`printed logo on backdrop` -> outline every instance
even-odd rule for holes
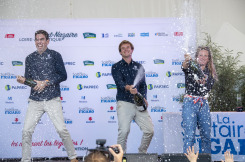
[[[94,109],[93,108],[89,108],[87,107],[83,108],[79,107],[79,113],[83,113],[81,114],[88,113],[94,113]]]
[[[102,38],[109,38],[109,33],[102,33]]]
[[[101,103],[111,103],[116,102],[116,99],[114,97],[110,97],[109,96],[105,97],[101,97]]]
[[[7,96],[7,101],[4,102],[7,104],[14,104],[13,98],[9,96],[8,98]]]
[[[28,37],[24,38],[19,38],[19,41],[25,42],[23,41],[27,42],[30,42],[36,40],[34,38],[30,38],[29,36],[29,38]]]
[[[168,71],[167,73],[166,71],[166,75],[167,77],[176,76],[182,76],[186,75],[182,72],[172,72]]]
[[[108,123],[117,123],[115,119],[115,116],[110,116],[110,120],[109,118]]]
[[[146,77],[158,77],[158,73],[154,72],[146,72],[145,76],[146,74]]]
[[[102,67],[111,67],[114,63],[115,65],[115,62],[110,60],[106,61],[102,61]]]
[[[97,72],[96,75],[97,78],[100,78],[101,77],[101,73],[99,72]]]
[[[101,78],[102,76],[105,77],[109,77],[107,76],[111,77],[113,75],[110,73],[105,73],[97,72],[96,75],[97,78]]]
[[[4,62],[0,62],[0,66],[4,65]]]
[[[73,141],[72,139],[73,143],[73,145],[76,147],[74,147],[76,151],[87,151],[88,149],[88,147],[87,146],[83,147],[79,147],[82,145],[83,145],[84,140],[82,138],[81,142],[77,141]],[[54,143],[55,146],[58,146],[58,150],[63,144],[63,143],[58,141],[57,139]],[[66,151],[66,150],[63,146],[62,151]]]
[[[65,67],[67,65],[69,65],[72,66],[77,64],[74,62],[64,62]]]
[[[76,33],[71,33],[73,32],[67,33],[62,33],[59,31],[54,32],[56,33],[52,32],[50,33],[49,36],[50,41],[56,42],[57,41],[62,41],[66,38],[74,38],[78,37],[78,34]]]
[[[62,112],[65,113],[64,108],[62,105]]]
[[[159,36],[157,37],[162,36],[167,36],[169,35],[164,32],[159,32],[154,34],[156,35],[154,36]]]
[[[3,79],[16,79],[16,78],[15,74],[7,73],[1,73],[0,75],[1,77],[0,78]]]
[[[85,96],[81,96],[80,101],[79,99],[79,103],[87,103],[86,97]]]
[[[64,85],[60,85],[60,90],[63,91],[69,91],[69,87]]]
[[[83,61],[84,66],[94,66],[94,61],[86,60],[87,61]]]
[[[154,61],[154,64],[164,64],[164,60],[160,59],[156,59],[152,61]]]
[[[230,115],[223,116],[219,116],[219,114],[216,115],[217,123],[212,121],[212,125],[211,128],[213,133],[212,137],[214,137],[211,139],[212,145],[215,145],[214,150],[212,148],[211,153],[214,154],[220,154],[220,153],[224,154],[225,151],[230,149],[230,153],[236,155],[245,155],[245,131],[245,127],[244,123],[241,123],[239,124],[235,122],[236,120],[236,116],[228,116]],[[238,145],[236,148],[233,143],[237,143]],[[226,138],[224,142],[223,140],[219,138]]]
[[[107,89],[117,89],[117,86],[114,84],[108,84],[106,85]]]
[[[152,102],[159,102],[158,96],[156,95],[152,95],[151,103]]]
[[[160,106],[156,106],[152,107],[151,105],[151,112],[166,112],[166,108]]]
[[[135,37],[135,33],[128,33],[128,37]]]
[[[172,97],[172,101],[176,102],[180,102],[181,100],[181,96],[180,95],[178,96],[174,96]]]
[[[112,112],[116,112],[116,109],[112,106],[110,106],[109,110],[106,112],[110,112],[108,113]]]
[[[66,100],[64,100],[64,97],[60,97],[62,103],[66,103]]]
[[[87,89],[97,89],[100,87],[97,85],[84,85],[78,84],[77,87],[78,90]]]
[[[27,89],[27,86],[16,86],[6,85],[5,88],[6,91],[15,90],[20,90]]]
[[[231,117],[236,118],[236,116],[226,115],[221,117],[218,113],[215,117],[216,117],[216,119],[212,119],[211,128],[212,129],[211,133],[211,143],[213,147],[211,149],[211,154],[215,155],[216,154],[225,154],[223,153],[227,151],[225,150],[229,150],[231,154],[236,155],[245,155],[245,144],[244,146],[245,141],[244,137],[245,132],[245,128],[244,124],[239,124],[235,122],[236,120]],[[199,150],[201,145],[200,134],[196,135],[195,144],[196,142],[199,146]],[[184,141],[184,131],[181,132]],[[182,121],[181,126],[183,129],[183,123]],[[201,150],[198,151],[201,152]]]
[[[87,33],[83,33],[84,40],[85,39],[92,38],[96,38],[96,34],[95,33],[85,32]]]
[[[174,32],[174,36],[183,36],[183,32]]]
[[[70,119],[66,118],[64,119],[65,123],[66,124],[72,124],[74,122]]]
[[[13,108],[8,108],[10,109],[5,108],[5,114],[21,114],[21,110]]]
[[[172,65],[182,65],[183,61],[183,60],[176,59],[172,59]]]
[[[92,117],[89,117],[87,121],[85,122],[88,123],[93,123],[91,124],[95,123],[95,122]]]
[[[114,37],[123,37],[123,34],[119,33],[120,34],[115,34]]]
[[[12,61],[12,65],[15,66],[23,66],[23,62],[19,61]]]
[[[88,78],[88,74],[80,72],[76,73],[73,73],[73,79],[77,79]]]
[[[146,61],[134,61],[140,64],[146,64]]]
[[[185,83],[177,83],[177,88],[185,88]]]
[[[15,36],[15,34],[7,34],[6,33],[5,38],[14,38]]]
[[[169,88],[169,85],[158,85],[148,84],[148,86],[147,86],[149,90],[158,89]]]
[[[140,36],[143,37],[149,37],[149,32],[145,33],[140,33]]]
[[[20,122],[18,117],[14,118],[14,119],[12,123],[13,124],[21,124],[21,122]]]
[[[163,117],[161,115],[160,117],[161,118],[157,121],[161,123],[163,122]]]

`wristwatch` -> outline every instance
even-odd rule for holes
[[[50,81],[49,80],[45,80],[47,86],[51,85],[50,84]]]

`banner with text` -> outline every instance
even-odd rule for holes
[[[106,145],[111,145],[117,143],[117,130],[118,126],[116,108],[116,86],[111,74],[111,68],[113,64],[121,60],[121,56],[118,50],[119,43],[123,40],[130,40],[134,45],[133,59],[144,66],[146,73],[146,79],[148,91],[147,98],[149,105],[148,110],[154,123],[155,133],[148,151],[150,153],[163,153],[162,112],[181,112],[180,95],[184,93],[185,84],[184,75],[181,69],[184,54],[186,49],[195,48],[195,22],[191,19],[165,18],[149,18],[144,19],[62,19],[32,20],[0,20],[0,106],[2,111],[0,113],[0,147],[0,158],[12,158],[21,157],[21,148],[22,130],[24,122],[26,110],[28,105],[27,101],[30,93],[30,87],[17,83],[16,79],[16,75],[24,75],[25,63],[25,58],[31,53],[36,50],[34,39],[34,35],[35,31],[42,29],[49,33],[50,39],[49,48],[58,52],[62,55],[69,79],[61,83],[61,97],[65,122],[73,140],[78,156],[86,155],[87,149],[96,147],[95,140],[103,138],[108,140]],[[41,119],[38,124],[33,135],[32,152],[32,157],[56,157],[67,156],[65,149],[48,116],[45,114]],[[132,121],[131,130],[128,141],[128,153],[136,153],[141,140],[139,137],[142,133],[136,123]],[[192,34],[187,36],[185,32],[186,22],[188,22],[189,28]]]

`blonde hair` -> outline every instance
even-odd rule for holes
[[[130,41],[124,40],[119,44],[119,52],[121,52],[121,46],[124,44],[129,44],[130,45],[132,50],[134,50],[134,46],[133,45]]]
[[[95,152],[91,152],[88,156],[85,157],[85,162],[109,162],[109,158],[105,156],[102,152],[98,151],[93,151]]]
[[[209,52],[208,53],[209,60],[207,64],[208,64],[208,68],[212,77],[216,80],[218,80],[218,79],[215,67],[213,63],[212,53],[209,47],[205,46],[199,46],[197,49],[195,56],[195,59],[197,59],[198,55],[201,50],[205,50]]]

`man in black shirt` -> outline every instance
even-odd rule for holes
[[[125,40],[120,43],[119,47],[119,51],[123,59],[112,66],[112,75],[117,86],[117,97],[116,95],[117,103],[118,127],[118,136],[117,143],[122,146],[124,152],[126,152],[126,146],[128,135],[130,131],[130,125],[133,119],[144,133],[142,138],[140,147],[138,149],[139,153],[146,153],[152,139],[154,132],[152,121],[150,116],[147,110],[142,112],[138,110],[135,104],[133,99],[133,95],[139,91],[144,97],[145,101],[148,107],[148,104],[146,99],[147,93],[147,88],[145,80],[145,76],[144,69],[142,65],[132,60],[132,55],[134,48],[132,43]],[[141,78],[134,84],[136,76]]]
[[[37,124],[44,113],[46,112],[52,121],[67,151],[69,159],[71,159],[71,162],[77,162],[76,157],[77,157],[72,140],[68,131],[66,128],[64,121],[60,96],[60,87],[59,83],[67,79],[67,75],[61,55],[57,52],[53,50],[48,49],[47,47],[49,43],[49,36],[47,32],[43,30],[40,30],[35,33],[35,44],[37,49],[38,50],[27,56],[25,63],[25,77],[17,76],[17,81],[22,84],[25,84],[26,79],[30,79],[34,80],[38,84],[31,88],[31,93],[28,102],[28,108],[25,119],[24,126],[22,133],[22,162],[31,162],[31,157],[32,135]]]

